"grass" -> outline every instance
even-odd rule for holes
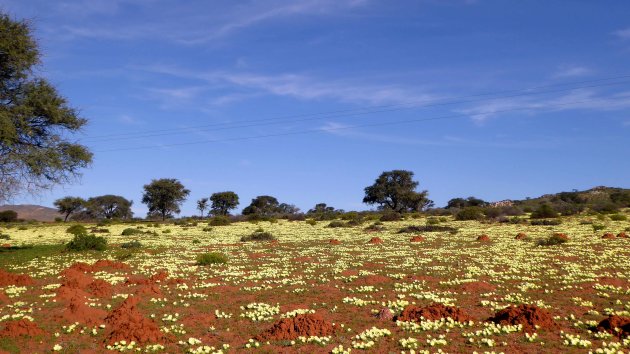
[[[37,258],[54,256],[63,253],[65,249],[65,245],[26,245],[24,246],[13,246],[9,248],[0,248],[0,266],[5,267],[9,265],[21,265]]]

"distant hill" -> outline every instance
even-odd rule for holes
[[[535,198],[530,198],[523,200],[516,200],[510,201],[515,205],[527,211],[534,209],[544,203],[551,205],[558,211],[566,215],[576,213],[586,209],[589,209],[600,212],[612,212],[620,208],[625,208],[630,207],[630,189],[600,186],[587,190],[581,191],[575,190],[568,192],[561,192],[553,194],[548,194]]]
[[[19,219],[29,220],[46,221],[54,221],[54,219],[61,216],[56,209],[51,208],[37,205],[0,205],[0,211],[11,210],[17,212]]]

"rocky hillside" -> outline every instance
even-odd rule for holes
[[[54,221],[54,219],[61,216],[56,209],[51,208],[37,205],[0,205],[0,211],[11,210],[17,212],[19,219],[29,220],[46,221]]]

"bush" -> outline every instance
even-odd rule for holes
[[[625,215],[621,214],[614,214],[609,216],[612,221],[626,221],[627,219],[627,217]]]
[[[544,220],[530,220],[530,224],[536,226],[553,226],[560,225],[562,221],[558,220],[546,220],[542,219]]]
[[[383,231],[385,230],[385,226],[380,222],[376,222],[369,226],[364,229],[365,231],[370,232],[378,232]]]
[[[458,229],[449,226],[429,225],[423,226],[408,226],[403,228],[398,231],[398,233],[412,233],[433,232],[448,232],[454,234],[458,232]]]
[[[164,234],[170,234],[171,232],[171,230],[170,229],[166,229],[161,232]]]
[[[0,234],[0,240],[10,240],[10,236],[5,234]]]
[[[331,222],[330,222],[327,227],[332,228],[339,228],[348,226],[345,223],[341,221],[336,220]]]
[[[66,232],[73,235],[77,236],[82,235],[87,235],[88,233],[87,229],[82,225],[76,224],[75,224],[66,229]]]
[[[0,211],[0,222],[16,222],[18,219],[18,215],[16,211],[11,210]]]
[[[103,228],[97,228],[95,227],[90,229],[90,232],[95,233],[109,233],[110,231],[109,229]]]
[[[140,248],[142,247],[142,244],[137,240],[132,240],[134,241],[129,241],[121,244],[121,248],[127,249]]]
[[[403,219],[402,215],[399,213],[394,212],[390,212],[382,215],[379,220],[383,222],[386,222],[399,221]]]
[[[58,223],[63,222],[63,218],[59,217],[55,217],[54,220],[54,222]]]
[[[313,219],[310,219],[306,220],[306,223],[312,226],[315,226],[317,223],[317,221]]]
[[[214,229],[211,227],[205,227],[201,230],[203,231],[206,232],[210,232]]]
[[[531,214],[530,218],[534,219],[549,218],[557,218],[558,214],[553,207],[548,204],[541,204],[538,209],[537,209]]]
[[[250,235],[245,236],[241,237],[241,241],[243,242],[250,241],[271,241],[276,240],[275,236],[268,232],[265,232],[259,229]]]
[[[211,226],[226,226],[231,224],[229,217],[225,216],[215,216],[210,221],[208,225]]]
[[[537,244],[540,246],[550,246],[562,244],[568,242],[567,238],[557,234],[555,234],[546,239],[539,240]]]
[[[67,250],[76,251],[93,250],[102,251],[107,248],[107,241],[102,237],[93,235],[81,234],[76,234],[73,238],[66,246]]]
[[[197,257],[197,261],[196,264],[201,265],[224,264],[228,262],[228,257],[223,254],[215,252],[211,252],[213,253],[205,253],[201,254]]]
[[[455,215],[455,219],[460,221],[473,220],[478,220],[483,219],[484,215],[481,208],[477,207],[466,207],[462,209]]]
[[[141,230],[134,228],[127,228],[123,230],[121,234],[123,236],[129,236],[141,234],[145,233]]]
[[[605,226],[603,225],[594,224],[592,225],[594,232],[597,232],[602,230],[605,229]]]
[[[431,217],[426,220],[426,225],[438,225],[441,221],[439,219],[432,217]]]

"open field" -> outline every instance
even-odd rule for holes
[[[628,221],[597,220],[593,215],[567,218],[558,226],[534,226],[527,224],[486,224],[475,221],[443,221],[439,225],[457,228],[457,232],[397,233],[405,226],[426,224],[425,218],[383,223],[383,231],[365,231],[372,221],[355,227],[330,228],[325,220],[313,225],[303,222],[242,222],[209,229],[206,222],[185,226],[169,224],[116,224],[98,227],[109,243],[108,251],[67,252],[61,244],[72,239],[65,231],[69,224],[34,225],[0,230],[11,238],[0,242],[13,246],[31,244],[34,248],[3,248],[0,255],[0,353],[42,353],[55,351],[63,353],[92,353],[109,351],[206,352],[309,353],[350,352],[406,353],[413,352],[479,353],[594,352],[630,352],[630,339],[595,330],[596,325],[610,314],[628,316],[630,309],[630,238],[601,238],[606,231],[617,235],[630,227]],[[518,304],[536,305],[536,316],[549,312],[552,320],[540,322],[540,327],[499,325],[486,321],[501,309]],[[426,307],[435,303],[461,308],[463,321],[435,320],[396,321],[392,318],[409,306]],[[226,264],[196,266],[197,255],[206,252],[221,252],[229,258]],[[240,242],[240,238],[260,228],[273,234],[278,241]],[[536,242],[558,232],[567,234],[568,243],[540,247]],[[125,228],[140,228],[151,233],[122,237]],[[143,247],[123,250],[119,244],[138,239]],[[293,339],[301,329],[321,335]],[[284,318],[284,327],[272,333],[266,331]],[[589,221],[604,225],[604,230],[595,232]],[[423,242],[409,242],[412,237],[422,233]],[[522,241],[514,238],[521,231],[530,237]],[[382,244],[367,244],[372,237],[380,237]],[[27,275],[33,278],[9,276],[1,271]],[[489,235],[490,241],[476,241],[481,234]]]

